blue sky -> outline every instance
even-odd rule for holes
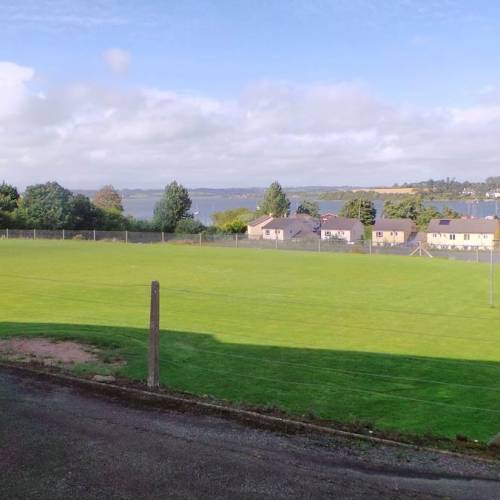
[[[500,171],[500,148],[494,144],[499,130],[500,104],[500,3],[491,1],[418,0],[159,1],[108,1],[3,0],[0,12],[0,76],[0,100],[0,124],[13,135],[0,140],[0,176],[23,185],[50,176],[75,187],[92,187],[108,181],[125,186],[155,187],[175,177],[192,186],[264,185],[278,177],[284,184],[380,184],[444,176],[482,178]]]

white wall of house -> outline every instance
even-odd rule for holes
[[[494,233],[427,233],[427,244],[440,248],[479,248],[479,249],[483,248],[488,249],[494,247],[495,237]]]
[[[272,218],[270,218],[258,224],[253,226],[248,225],[247,230],[248,238],[251,239],[259,239],[263,237],[263,232],[262,228],[272,220]]]
[[[321,233],[321,240],[340,239],[347,241],[345,242],[349,242],[353,241],[351,238],[351,231],[349,230],[323,230],[322,228]]]
[[[409,233],[399,230],[400,231],[395,230],[391,231],[388,230],[378,231],[373,230],[372,233],[372,244],[376,246],[393,245],[398,245],[406,243],[409,237]]]
[[[292,239],[298,232],[301,228],[294,224],[290,226],[285,229],[263,229],[262,238],[268,240],[280,240],[280,241]]]

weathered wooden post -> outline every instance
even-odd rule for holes
[[[147,386],[151,389],[155,389],[159,387],[159,331],[160,313],[159,309],[160,299],[160,286],[158,281],[153,281],[151,285],[150,324],[149,346],[148,367],[148,373]]]

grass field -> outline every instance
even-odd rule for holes
[[[175,389],[256,405],[278,407],[299,415],[312,413],[318,417],[346,422],[369,422],[379,429],[453,437],[458,433],[483,441],[500,431],[500,309],[488,307],[488,265],[421,258],[227,249],[161,245],[128,245],[107,243],[0,240],[0,336],[41,336],[82,339],[97,344],[128,359],[120,374],[137,379],[145,379],[150,280],[157,279],[161,284],[161,381]],[[500,272],[495,285],[500,290]]]

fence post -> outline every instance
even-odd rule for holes
[[[33,229],[33,239],[36,240],[36,229]]]
[[[476,247],[476,263],[479,263],[479,247]]]
[[[125,234],[125,243],[128,243],[128,232],[126,229]]]
[[[65,229],[62,229],[62,239],[64,242],[65,238]]]
[[[96,231],[94,228],[93,233],[93,241],[96,241]]]
[[[278,246],[278,237],[276,233],[275,238],[275,247],[277,250]]]
[[[153,281],[151,285],[150,322],[149,348],[148,363],[148,373],[147,386],[151,389],[155,389],[159,387],[159,331],[160,313],[159,309],[160,293],[160,286],[158,281]]]
[[[202,244],[202,234],[200,231],[199,236],[199,245],[201,248]]]
[[[372,241],[371,239],[367,240],[369,241],[369,255],[372,255]]]
[[[9,230],[7,227],[6,232],[6,239],[9,239]]]
[[[321,252],[321,233],[318,241],[318,252]]]
[[[161,242],[163,243],[165,242],[165,238],[164,233],[162,230],[161,237]]]
[[[493,245],[490,250],[490,306],[494,308],[494,266],[493,249]]]
[[[235,248],[238,248],[238,235],[236,232],[235,237]]]

